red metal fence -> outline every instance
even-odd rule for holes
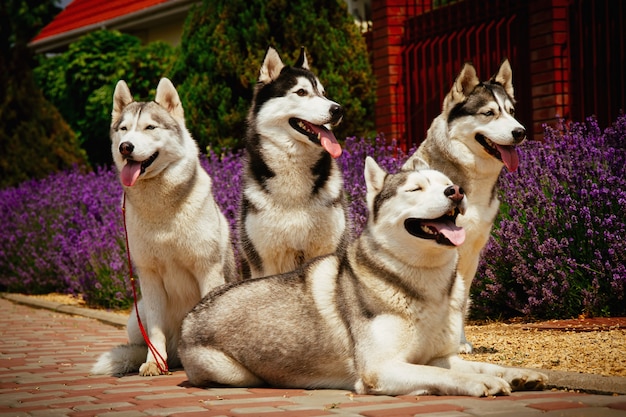
[[[520,120],[528,126],[531,122],[530,99],[530,85],[528,69],[528,25],[527,2],[511,0],[465,0],[449,6],[438,7],[431,1],[415,1],[415,16],[405,22],[405,44],[403,50],[403,78],[407,128],[406,135],[407,145],[418,144],[425,138],[426,131],[434,117],[440,113],[443,99],[450,89],[457,75],[465,62],[472,62],[483,81],[495,73],[504,58],[509,58],[513,70],[515,93],[518,104],[516,112]]]
[[[626,5],[625,1],[605,0],[578,0],[571,3],[569,14],[569,37],[571,45],[571,118],[576,121],[582,121],[586,117],[593,115],[597,117],[600,126],[608,126],[626,106]]]

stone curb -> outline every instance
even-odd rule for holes
[[[26,296],[25,295],[9,293],[0,293],[1,297],[16,303],[27,305],[33,307],[45,309],[67,314],[86,317],[98,320],[107,324],[119,327],[125,327],[128,320],[127,316],[106,311],[74,306]]]
[[[535,369],[546,374],[549,378],[549,388],[574,390],[578,390],[594,394],[606,394],[610,395],[615,394],[626,395],[626,377],[606,376],[573,372],[548,370],[544,369]],[[19,294],[5,293],[0,293],[1,297],[11,301],[33,307],[46,309],[62,313],[86,317],[98,320],[107,324],[119,327],[125,327],[128,319],[127,316],[100,310],[91,309],[84,307],[80,307],[63,304],[35,298]]]

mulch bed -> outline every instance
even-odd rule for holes
[[[553,320],[537,323],[524,324],[520,325],[523,329],[529,330],[531,329],[546,330],[554,330],[579,332],[600,331],[604,331],[622,329],[626,329],[626,317],[614,317],[610,318],[588,318],[557,320]]]

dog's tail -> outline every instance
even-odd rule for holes
[[[145,362],[148,350],[147,345],[133,344],[120,345],[101,355],[93,366],[90,373],[96,375],[121,375],[138,371],[140,366]]]

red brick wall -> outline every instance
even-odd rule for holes
[[[404,135],[405,123],[405,112],[401,88],[402,58],[401,54],[404,23],[407,16],[407,0],[374,0],[372,4],[373,32],[373,69],[377,84],[377,100],[375,116],[376,131],[384,133],[387,139],[399,139]]]
[[[547,123],[553,124],[557,117],[570,117],[569,88],[570,79],[569,62],[567,8],[569,0],[554,0],[540,1],[534,0],[529,3],[530,39],[530,65],[532,96],[533,122],[533,129],[536,138],[541,138],[543,131],[542,124]]]

